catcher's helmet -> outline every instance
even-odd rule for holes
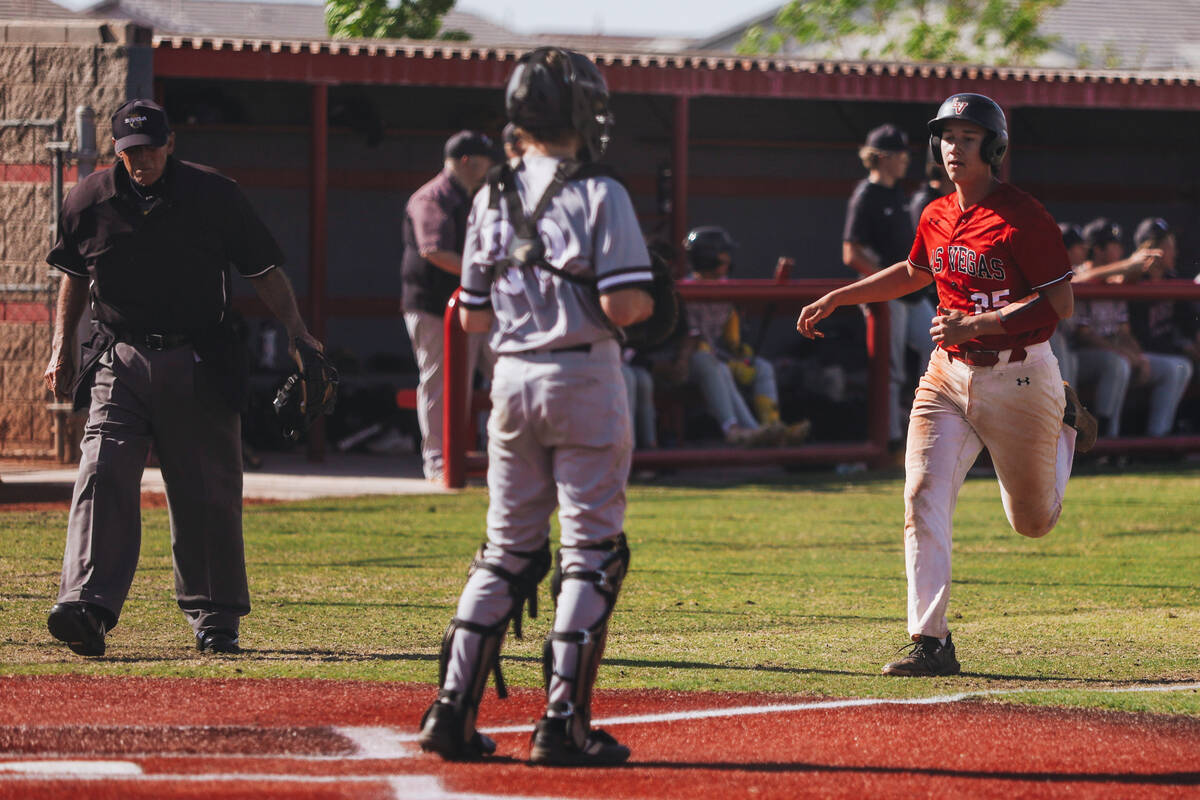
[[[929,121],[931,154],[938,165],[943,164],[941,150],[941,133],[946,122],[950,120],[962,120],[979,125],[987,131],[981,146],[981,157],[993,167],[999,167],[1006,153],[1009,143],[1006,120],[1003,111],[995,101],[983,95],[971,93],[960,93],[951,96],[942,103],[935,118]]]
[[[683,243],[689,261],[696,270],[706,272],[717,268],[721,253],[731,254],[737,249],[738,245],[724,228],[717,226],[701,226],[690,231]]]
[[[601,157],[609,141],[609,130],[614,120],[608,105],[609,96],[606,84],[598,68],[585,56],[576,52],[553,47],[541,47],[521,56],[507,84],[505,98],[507,116],[510,121],[534,134],[573,130],[580,134],[584,143],[582,157],[593,162]]]

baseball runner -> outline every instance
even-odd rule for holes
[[[595,162],[605,150],[611,121],[606,84],[596,67],[581,54],[546,46],[523,55],[506,86],[506,110],[517,131],[522,160],[514,171],[505,164],[494,170],[476,198],[468,224],[463,263],[461,320],[468,331],[493,331],[491,345],[496,354],[489,433],[487,540],[480,548],[441,647],[438,696],[422,719],[419,738],[422,748],[448,759],[474,758],[494,753],[495,743],[475,730],[475,721],[489,672],[495,673],[498,695],[506,696],[498,658],[509,623],[520,638],[523,604],[536,616],[538,584],[550,570],[549,517],[558,505],[562,537],[550,585],[557,612],[543,651],[548,705],[532,736],[530,761],[536,764],[613,764],[625,761],[631,752],[609,735],[590,726],[592,689],[605,645],[608,623],[630,560],[622,528],[633,441],[616,329],[651,317],[651,264],[628,193]]]
[[[1040,538],[1058,521],[1075,450],[1090,449],[1097,425],[1062,379],[1048,341],[1058,321],[1072,315],[1071,269],[1058,226],[1036,199],[995,177],[1009,144],[1002,108],[986,96],[966,93],[949,96],[929,123],[931,152],[945,166],[956,191],[932,202],[923,212],[908,259],[828,294],[801,310],[796,329],[808,338],[821,337],[816,325],[841,305],[886,301],[935,282],[940,305],[929,331],[937,347],[916,392],[907,439],[904,536],[908,587],[908,654],[882,668],[885,674],[901,676],[953,675],[960,670],[946,617],[951,577],[951,524],[959,487],[983,446],[988,449],[1002,490],[1002,503],[1011,526],[1022,535]]]

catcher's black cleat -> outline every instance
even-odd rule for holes
[[[1096,419],[1083,405],[1074,389],[1068,383],[1064,382],[1066,405],[1064,413],[1064,423],[1077,431],[1075,446],[1077,452],[1086,453],[1094,446],[1098,433],[1098,424]]]
[[[47,624],[49,631],[54,638],[66,643],[73,652],[80,655],[92,657],[105,655],[105,636],[109,626],[106,612],[99,607],[86,602],[77,601],[60,603],[53,606],[49,614]]]
[[[239,644],[239,639],[236,633],[223,629],[205,629],[196,633],[196,646],[198,651],[204,653],[229,654],[240,654],[242,651]]]
[[[609,766],[624,763],[631,756],[631,750],[601,729],[591,729],[582,747],[578,746],[568,731],[568,718],[543,717],[536,725],[531,739],[530,763],[537,765],[556,766]]]
[[[909,649],[907,655],[884,666],[882,670],[882,674],[906,677],[954,676],[960,672],[960,665],[955,656],[955,650],[950,634],[947,634],[945,645],[941,644],[938,638],[922,635],[901,650]]]
[[[465,721],[461,713],[454,705],[436,700],[423,715],[418,742],[423,751],[436,753],[444,759],[454,761],[475,760],[494,754],[497,745],[491,738],[473,730],[470,736],[466,736]]]

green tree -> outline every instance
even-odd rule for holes
[[[1065,0],[793,0],[778,11],[772,27],[753,26],[737,46],[739,54],[776,53],[791,41],[803,46],[827,44],[821,58],[897,59],[921,62],[950,62],[983,61],[1001,65],[1030,63],[1056,43],[1057,37],[1040,35],[1038,29],[1045,14]]]
[[[393,4],[385,0],[325,0],[325,20],[328,31],[333,38],[400,38],[453,40],[460,41],[469,39],[469,35],[459,30],[441,31],[442,16],[453,7],[455,0],[399,0]]]

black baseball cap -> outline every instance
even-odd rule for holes
[[[1064,246],[1068,249],[1084,242],[1083,234],[1078,225],[1068,222],[1059,223],[1059,228],[1063,238]]]
[[[1170,227],[1166,220],[1160,217],[1151,217],[1143,220],[1136,229],[1134,237],[1135,246],[1139,247],[1147,243],[1159,243],[1172,232]]]
[[[908,150],[909,142],[907,135],[895,125],[885,124],[872,129],[867,135],[866,146],[882,151],[896,152]]]
[[[446,142],[444,149],[444,158],[449,159],[455,159],[475,155],[484,155],[496,160],[497,149],[491,138],[479,132],[468,130],[463,130],[451,136]]]
[[[119,154],[129,147],[149,145],[156,148],[166,145],[170,129],[165,110],[159,104],[147,99],[133,99],[122,105],[112,116],[112,136],[115,141],[115,150]]]
[[[1123,232],[1121,227],[1107,218],[1101,217],[1090,221],[1082,230],[1083,237],[1089,247],[1101,246],[1113,242],[1120,242]]]

